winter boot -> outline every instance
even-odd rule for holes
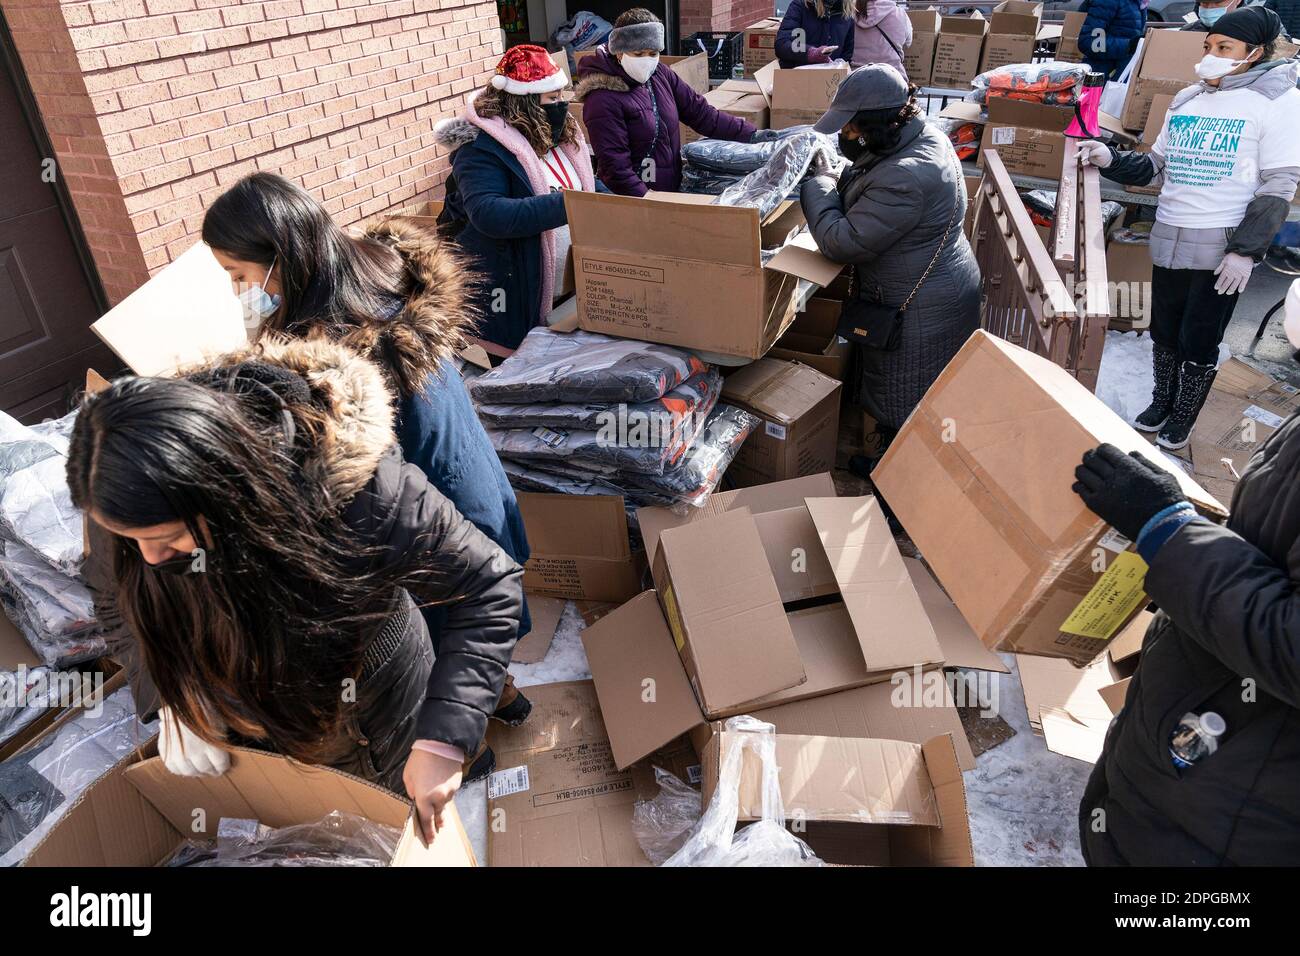
[[[1182,448],[1188,444],[1193,427],[1204,403],[1216,374],[1215,365],[1204,365],[1188,361],[1181,364],[1179,382],[1172,412],[1157,437],[1157,443],[1162,447],[1173,450]]]
[[[499,699],[497,707],[491,716],[495,720],[512,727],[521,725],[531,713],[531,703],[526,696],[515,687],[512,675],[507,674],[506,683]]]
[[[492,749],[487,746],[485,742],[480,742],[479,747],[471,757],[467,758],[463,766],[462,775],[462,786],[484,778],[493,772],[496,766],[495,755]]]
[[[1154,386],[1151,404],[1134,419],[1134,428],[1144,432],[1158,432],[1165,424],[1173,408],[1179,380],[1179,366],[1176,351],[1160,345],[1154,345],[1153,353]]]

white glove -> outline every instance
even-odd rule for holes
[[[1291,285],[1286,296],[1284,327],[1288,340],[1296,350],[1300,350],[1300,279],[1296,279]]]
[[[1083,140],[1078,143],[1078,154],[1085,165],[1091,165],[1101,169],[1107,168],[1112,163],[1112,156],[1110,148],[1105,144],[1096,140]]]
[[[1214,271],[1218,278],[1215,283],[1214,290],[1220,294],[1230,294],[1243,292],[1245,288],[1255,265],[1254,260],[1250,257],[1234,253],[1226,253],[1218,266]]]
[[[230,764],[229,752],[206,742],[196,735],[173,714],[170,708],[163,706],[159,712],[161,723],[159,742],[159,753],[170,773],[181,776],[218,776],[225,773]]]

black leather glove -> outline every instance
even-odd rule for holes
[[[1072,488],[1092,511],[1129,539],[1135,540],[1148,520],[1163,509],[1186,500],[1176,478],[1136,452],[1125,454],[1112,444],[1102,444],[1096,449],[1085,452],[1081,464],[1075,470],[1077,480]]]

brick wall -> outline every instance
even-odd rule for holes
[[[433,144],[432,123],[462,106],[466,95],[480,88],[501,51],[495,3],[460,0],[187,0],[0,0],[110,301],[118,301],[196,241],[205,207],[230,184],[250,171],[269,170],[295,180],[313,193],[342,225],[355,222],[425,198],[446,176],[445,152]]]
[[[679,0],[679,34],[684,38],[697,31],[736,31],[756,21],[772,15],[775,8],[772,0]]]

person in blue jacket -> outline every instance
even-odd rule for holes
[[[1079,37],[1079,48],[1085,60],[1094,71],[1104,73],[1109,79],[1117,78],[1132,56],[1138,40],[1143,36],[1146,22],[1146,13],[1140,0],[1085,0],[1080,10],[1087,15]]]
[[[563,190],[597,190],[588,144],[561,94],[569,79],[542,47],[524,43],[505,52],[488,87],[469,100],[462,115],[435,123],[435,141],[452,150],[452,167],[438,229],[464,252],[476,275],[470,292],[484,317],[477,336],[494,360],[510,355],[531,328],[544,323],[562,286],[570,242]]]
[[[776,54],[781,68],[789,68],[824,63],[837,59],[851,61],[854,48],[854,23],[852,5],[840,0],[791,0],[779,27],[775,45]]]
[[[530,556],[525,530],[514,492],[474,410],[454,362],[474,325],[463,261],[438,235],[407,220],[393,218],[376,223],[355,240],[336,225],[322,206],[300,187],[272,173],[258,173],[245,177],[216,199],[205,214],[201,236],[233,281],[253,340],[267,334],[294,337],[324,336],[374,360],[387,374],[398,397],[396,436],[406,460],[418,466],[455,508],[521,566]],[[531,704],[508,683],[497,716],[512,724],[526,717]],[[445,609],[432,605],[422,609],[436,651]],[[525,603],[518,635],[529,633],[530,621]]]

